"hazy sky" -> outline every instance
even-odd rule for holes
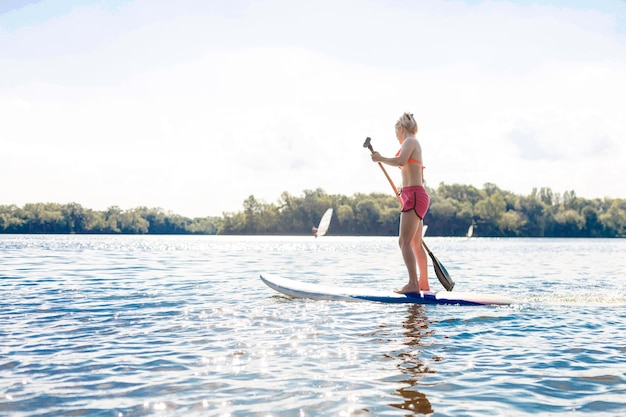
[[[440,182],[482,185],[491,182],[508,191],[526,195],[535,187],[549,187],[556,192],[574,190],[580,197],[626,197],[626,1],[559,1],[267,0],[73,0],[1,0],[0,9],[0,205],[43,202],[76,203],[101,211],[114,204],[126,210],[139,206],[158,207],[188,216],[206,216],[241,210],[243,201],[250,195],[272,204],[284,190],[295,196],[319,187],[329,193],[390,192],[389,184],[362,144],[367,136],[383,155],[394,154],[399,146],[394,135],[394,123],[403,111],[413,111],[419,124],[428,186],[437,187]],[[398,170],[388,168],[399,183]]]

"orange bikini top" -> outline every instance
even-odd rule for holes
[[[421,161],[418,161],[411,158],[410,157],[407,161],[407,163],[411,163],[419,165],[422,165]],[[401,152],[399,149],[395,156],[399,156]],[[424,166],[423,168],[425,168]]]
[[[411,158],[410,157],[407,161],[407,163],[410,163],[422,166],[422,181],[424,181],[424,172],[425,166],[422,165],[421,161],[416,160]],[[401,151],[400,149],[395,155],[396,157],[400,155]],[[400,165],[398,168],[402,168]]]

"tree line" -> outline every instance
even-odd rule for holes
[[[104,211],[97,211],[83,207],[76,203],[62,204],[52,203],[27,204],[20,208],[15,205],[0,205],[0,233],[31,234],[37,233],[44,234],[216,234],[218,219],[209,217],[192,219],[156,208],[140,207],[128,210],[113,206]]]
[[[26,204],[22,207],[11,205],[0,206],[0,233],[117,234],[209,234],[232,235],[307,235],[316,225],[327,208],[335,209],[328,235],[394,235],[398,234],[399,204],[395,196],[383,193],[357,194],[350,196],[329,194],[319,188],[315,190],[306,190],[299,197],[283,192],[276,203],[267,203],[250,195],[243,203],[243,210],[236,212],[225,212],[222,216],[189,218],[158,208],[140,207],[128,210],[113,206],[104,211],[87,209],[76,203],[63,204],[47,203]],[[489,182],[481,189],[468,185],[442,183],[435,189],[427,188],[431,198],[431,205],[424,220],[430,236],[464,236],[471,224],[474,228],[474,236],[495,237],[626,237],[626,199],[615,198],[589,199],[577,197],[574,191],[555,193],[549,188],[534,189],[529,196],[519,195],[501,189]]]

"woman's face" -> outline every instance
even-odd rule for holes
[[[402,143],[404,138],[403,131],[403,127],[401,126],[396,126],[395,129],[396,136],[399,142]]]

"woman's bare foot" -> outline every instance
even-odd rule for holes
[[[423,291],[424,292],[430,292],[430,288],[428,287],[424,289],[420,288],[420,287],[410,283],[406,285],[403,288],[394,290],[394,292],[401,294],[418,293]]]
[[[404,288],[394,290],[394,292],[401,294],[418,293],[420,292],[420,288],[417,286],[412,284],[408,284],[403,287]]]

